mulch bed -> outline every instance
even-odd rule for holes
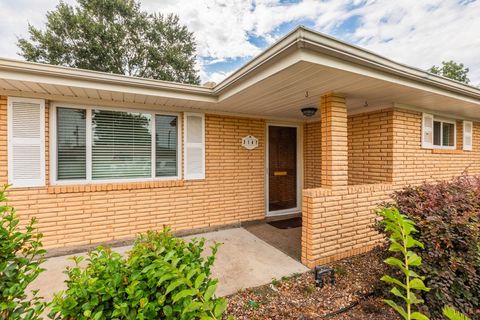
[[[382,261],[382,252],[379,248],[368,253],[333,263],[329,265],[336,270],[336,285],[327,284],[322,288],[315,287],[313,271],[277,280],[273,280],[271,284],[266,285],[241,291],[229,297],[229,303],[226,315],[233,315],[237,320],[246,319],[252,320],[259,319],[329,319],[333,320],[348,319],[358,319],[395,320],[400,318],[384,304],[378,290],[382,285],[378,279],[385,273],[385,266]],[[336,313],[337,311],[358,302],[355,306],[341,313]]]

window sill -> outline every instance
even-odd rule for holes
[[[140,189],[168,188],[173,187],[181,187],[185,184],[183,180],[169,180],[165,181],[154,181],[138,182],[116,183],[88,184],[65,185],[49,186],[48,189],[48,193],[56,194],[65,193],[73,193],[105,191],[129,190]]]
[[[432,153],[435,154],[462,154],[464,151],[465,150],[453,149],[432,149]]]

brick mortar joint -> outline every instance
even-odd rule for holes
[[[324,187],[308,189],[303,190],[303,197],[314,198],[327,196],[348,195],[353,194],[373,192],[384,191],[390,191],[394,190],[394,185],[389,183],[378,183],[374,184],[365,184],[345,186],[331,187]]]

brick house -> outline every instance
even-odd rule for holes
[[[4,59],[0,59],[0,182],[12,184],[9,197],[24,221],[37,216],[46,248],[74,247],[133,238],[136,233],[169,225],[175,230],[193,230],[239,224],[243,222],[302,213],[302,263],[311,266],[369,250],[380,238],[370,227],[374,215],[371,211],[395,189],[427,180],[449,179],[466,171],[480,173],[480,90],[397,63],[362,49],[300,27],[285,37],[220,83],[212,87],[195,86]]]

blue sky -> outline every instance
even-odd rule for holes
[[[198,60],[197,67],[203,81],[220,81],[281,37],[299,25],[303,25],[365,48],[394,60],[426,70],[434,64],[438,65],[444,60],[453,60],[462,62],[470,68],[470,76],[473,85],[480,85],[480,38],[477,33],[480,28],[480,0],[140,0],[142,8],[150,12],[173,13],[179,15],[181,22],[194,32],[198,46]],[[53,10],[59,0],[0,0],[0,56],[4,57],[17,58],[16,37],[27,34],[27,21],[40,28],[44,23],[46,10]],[[76,0],[63,0],[73,4]]]

